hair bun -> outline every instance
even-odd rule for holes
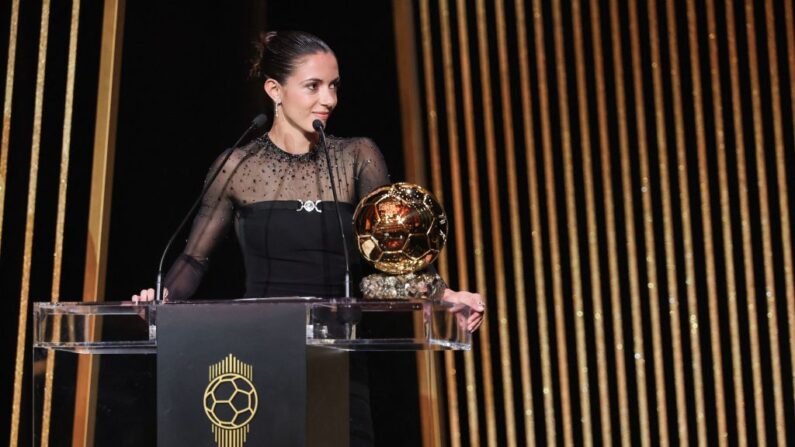
[[[257,39],[252,41],[252,55],[249,61],[250,63],[250,67],[248,75],[250,79],[261,79],[264,75],[262,64],[263,58],[270,42],[276,37],[277,33],[276,31],[261,31],[259,34]]]
[[[261,31],[259,34],[259,40],[265,49],[269,45],[272,40],[277,36],[278,32],[276,31],[268,31],[270,32]]]

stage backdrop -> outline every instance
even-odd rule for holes
[[[334,133],[373,136],[388,156],[394,176],[429,185],[444,203],[453,223],[449,247],[438,265],[452,287],[480,291],[488,304],[488,316],[471,353],[418,355],[415,394],[375,387],[383,400],[404,396],[402,423],[375,422],[385,445],[417,445],[412,426],[421,424],[424,445],[652,444],[656,443],[795,444],[795,280],[792,233],[795,179],[795,22],[793,1],[713,0],[396,0],[392,2],[237,2],[222,6],[160,1],[157,11],[119,0],[55,2],[10,0],[0,9],[0,85],[3,101],[0,158],[0,295],[8,307],[3,316],[0,427],[14,445],[29,445],[30,300],[121,299],[151,281],[153,268],[146,267],[189,202],[209,161],[243,129],[257,109],[256,86],[245,85],[245,49],[258,28],[306,28],[329,40],[340,56],[345,87]],[[236,293],[223,282],[240,272],[233,242],[201,294]],[[75,418],[75,431],[51,434],[55,443],[84,438],[89,392],[74,407],[53,409],[52,417]],[[54,380],[90,383],[92,364],[49,364]]]
[[[430,183],[452,216],[451,245],[439,263],[451,286],[481,291],[488,304],[488,317],[473,352],[462,356],[447,354],[436,367],[442,372],[438,406],[446,409],[445,434],[450,445],[647,445],[661,443],[788,445],[795,443],[792,363],[795,358],[795,279],[792,236],[795,151],[795,27],[792,1],[560,0],[418,0],[404,17],[412,24],[418,77],[402,73],[418,94],[403,118],[417,118],[414,129]]]

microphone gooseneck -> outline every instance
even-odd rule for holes
[[[163,266],[166,256],[177,236],[182,230],[201,201],[207,191],[236,148],[240,145],[243,140],[256,130],[265,127],[268,121],[268,117],[263,114],[259,114],[253,119],[251,124],[235,143],[227,152],[226,156],[206,182],[201,192],[169,240],[162,254],[159,262],[156,283],[156,302],[162,301],[163,295]]]
[[[339,203],[328,149],[326,144],[326,140],[324,130],[324,126],[321,120],[317,119],[313,121],[313,127],[319,135],[321,148],[325,154],[332,192],[334,202],[341,236],[343,244],[343,250],[345,261],[345,298],[351,298],[351,283],[350,262],[348,248],[339,207]]]

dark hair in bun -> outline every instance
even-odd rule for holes
[[[318,37],[302,31],[272,31],[260,33],[259,40],[254,42],[254,56],[251,60],[250,77],[262,82],[270,78],[282,84],[290,76],[297,66],[301,58],[318,53],[333,53],[330,47]],[[266,106],[266,113],[272,113],[273,105],[269,96],[265,94]]]

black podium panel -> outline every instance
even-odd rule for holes
[[[276,303],[266,305],[236,304],[186,304],[162,305],[157,311],[158,329],[158,446],[216,446],[223,447],[262,446],[332,446],[348,444],[348,365],[346,352],[306,346],[306,313],[304,304]]]

